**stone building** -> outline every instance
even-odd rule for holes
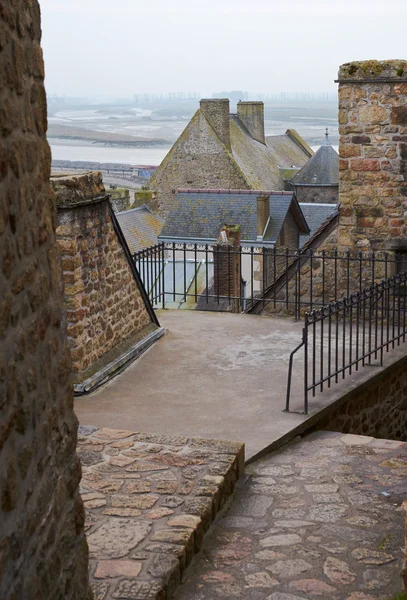
[[[195,190],[179,189],[175,195],[175,200],[159,237],[160,241],[180,243],[205,243],[210,244],[217,241],[220,231],[225,224],[235,224],[240,226],[239,243],[259,247],[284,247],[299,248],[300,235],[309,235],[309,229],[295,195],[291,192],[279,192],[244,190]]]
[[[254,190],[285,190],[284,176],[285,170],[292,167],[301,168],[314,153],[303,139],[293,130],[288,130],[285,135],[266,137],[264,127],[264,106],[262,102],[239,102],[237,106],[237,114],[229,114],[229,99],[203,99],[200,103],[200,108],[151,178],[149,187],[158,193],[161,214],[166,217],[172,205],[174,198],[172,191],[179,188],[212,188]]]
[[[73,388],[71,380],[71,359],[66,337],[66,313],[64,308],[61,269],[55,234],[56,215],[55,200],[49,185],[51,154],[46,138],[47,112],[44,84],[44,67],[41,48],[40,12],[37,0],[2,0],[0,10],[0,344],[0,599],[7,600],[39,599],[44,600],[85,600],[88,596],[88,550],[84,532],[84,511],[78,488],[81,477],[81,466],[76,453],[78,423],[73,411]]]
[[[87,392],[104,382],[147,348],[163,333],[132,261],[131,254],[110,201],[110,195],[105,192],[101,173],[90,172],[84,175],[52,178],[51,183],[56,195],[57,207],[57,241],[61,256],[64,286],[65,305],[67,310],[67,334],[72,357],[75,388],[77,392]]]
[[[372,251],[380,249],[397,250],[403,253],[407,250],[407,216],[406,209],[407,187],[407,61],[402,60],[352,62],[341,66],[338,78],[339,85],[340,181],[340,216],[338,236],[338,244],[341,249]]]
[[[333,147],[329,145],[324,145],[319,148],[315,154],[294,177],[288,181],[288,187],[294,190],[297,198],[299,202],[310,203],[337,204],[339,195],[339,156]]]

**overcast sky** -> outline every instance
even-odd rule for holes
[[[43,46],[45,58],[47,91],[51,94],[83,96],[128,96],[144,92],[192,91],[201,93],[237,89],[252,92],[308,91],[334,91],[338,65],[348,61],[366,59],[407,58],[407,43],[405,31],[407,8],[406,0],[149,0],[40,0],[42,12]]]

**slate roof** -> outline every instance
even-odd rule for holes
[[[128,245],[131,253],[137,252],[148,247],[157,244],[158,236],[161,231],[164,221],[160,216],[153,214],[147,206],[142,206],[137,208],[117,213],[116,216]]]
[[[236,115],[230,115],[230,131],[232,155],[238,165],[250,187],[254,190],[263,189],[275,190],[284,189],[283,177],[280,169],[290,167],[294,164],[298,167],[302,167],[310,158],[314,154],[305,142],[302,146],[295,141],[294,135],[288,132],[283,135],[266,137],[267,146],[252,138],[245,126]],[[298,134],[294,132],[298,139],[302,139]]]
[[[310,230],[310,234],[302,234],[300,237],[300,245],[303,246],[323,225],[326,222],[338,213],[338,208],[336,204],[314,203],[299,203],[301,209],[308,224]]]
[[[241,242],[257,243],[257,213],[256,198],[261,192],[241,190],[234,191],[228,190],[209,191],[203,190],[195,191],[183,190],[176,194],[172,209],[169,213],[159,238],[171,240],[175,238],[187,241],[204,241],[211,242],[218,239],[221,229],[226,224],[239,224],[241,228]],[[300,229],[304,234],[308,232],[307,225],[295,196],[291,193],[269,193],[270,213],[270,220],[263,239],[263,243],[275,244],[277,240],[288,211],[291,209]]]
[[[332,146],[325,145],[320,147],[314,155],[296,175],[289,181],[294,185],[339,185],[339,156]]]

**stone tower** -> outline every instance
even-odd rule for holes
[[[338,243],[339,249],[359,250],[363,251],[407,249],[407,60],[372,61],[346,63],[340,67],[338,79],[339,87],[340,184],[339,188],[340,214]]]

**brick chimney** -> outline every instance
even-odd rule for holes
[[[212,127],[219,138],[226,147],[231,151],[229,111],[229,99],[220,99],[202,99],[200,102],[200,107],[201,111],[209,122]]]
[[[253,138],[262,144],[266,144],[264,124],[264,103],[260,101],[239,101],[237,105],[237,115],[238,117],[248,130]]]
[[[241,238],[240,225],[225,225],[221,232],[219,241],[213,247],[214,271],[214,292],[215,296],[230,300],[230,308],[232,312],[241,312],[240,300],[241,292],[241,256],[239,251]]]
[[[257,207],[257,237],[263,238],[264,232],[270,216],[270,197],[267,195],[263,195],[256,198]]]

